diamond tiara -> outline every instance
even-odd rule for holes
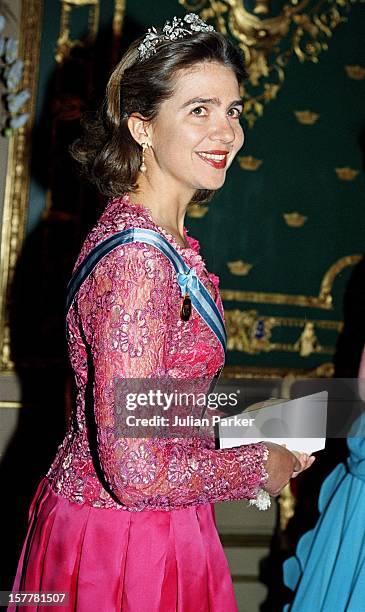
[[[183,38],[188,35],[192,35],[197,32],[208,32],[215,31],[213,26],[207,24],[194,13],[189,13],[182,19],[174,15],[172,22],[168,21],[167,20],[160,34],[154,27],[148,29],[147,33],[142,42],[138,47],[139,57],[140,60],[144,60],[149,58],[155,54],[157,50],[156,47],[159,42],[166,40],[173,41],[180,38]]]

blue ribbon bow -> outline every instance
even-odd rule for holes
[[[180,287],[182,295],[183,297],[187,293],[189,289],[194,290],[198,290],[198,279],[195,268],[190,268],[187,273],[177,273],[177,281]]]
[[[110,235],[90,251],[74,272],[68,284],[67,291],[66,314],[67,315],[80,288],[101,259],[120,245],[137,242],[150,245],[156,248],[167,257],[174,269],[183,297],[190,290],[189,296],[192,306],[218,339],[225,354],[227,341],[223,317],[212,297],[197,276],[195,268],[189,268],[181,256],[167,240],[164,236],[152,230],[141,228],[129,228]],[[66,316],[66,327],[68,322]]]

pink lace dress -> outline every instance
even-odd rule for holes
[[[66,592],[69,600],[64,609],[80,612],[191,612],[228,612],[237,610],[229,571],[214,522],[213,501],[255,498],[267,477],[264,466],[267,455],[266,445],[260,444],[215,451],[213,440],[205,437],[187,438],[122,438],[116,431],[113,384],[115,377],[140,378],[167,376],[181,379],[211,377],[223,366],[224,354],[218,339],[194,309],[188,322],[180,318],[181,294],[174,270],[168,259],[154,247],[139,242],[117,247],[102,259],[84,282],[68,314],[68,347],[77,389],[77,400],[65,437],[48,472],[40,482],[29,510],[29,527],[12,590]],[[148,209],[132,203],[126,195],[108,202],[99,221],[87,237],[75,266],[82,262],[93,247],[115,232],[132,227],[148,228],[162,233],[197,274],[223,314],[216,276],[207,272],[197,241],[184,233],[190,248],[181,248],[170,234],[155,225]],[[89,393],[92,399],[91,418],[87,409]],[[38,610],[35,604],[21,610]],[[42,610],[54,610],[54,606],[42,606]]]

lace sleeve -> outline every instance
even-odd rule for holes
[[[165,344],[171,329],[171,316],[176,316],[169,302],[172,294],[173,270],[166,257],[148,245],[132,244],[114,250],[100,262],[79,293],[78,307],[84,332],[91,349],[94,368],[94,407],[97,432],[99,461],[106,480],[118,502],[134,510],[151,509],[166,509],[230,499],[254,499],[267,478],[264,466],[268,451],[264,444],[249,445],[233,449],[215,450],[210,448],[199,438],[182,439],[178,441],[166,438],[133,438],[121,437],[116,432],[113,385],[115,377],[134,378],[158,377],[166,375]]]

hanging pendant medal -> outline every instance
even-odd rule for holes
[[[183,321],[188,321],[191,315],[191,309],[192,311],[191,302],[188,293],[185,293],[184,297],[183,298],[180,312],[180,316]]]

